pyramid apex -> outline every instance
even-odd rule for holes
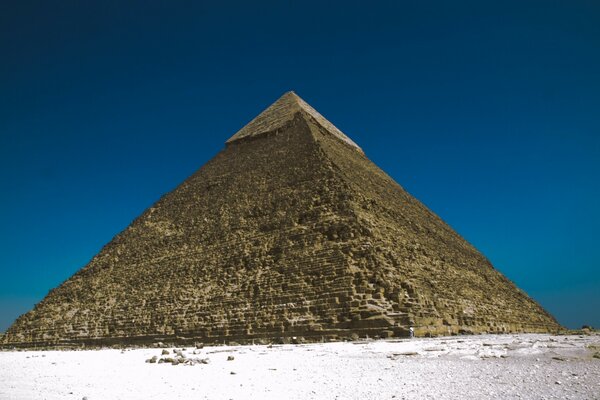
[[[291,90],[286,92],[280,97],[280,99],[286,97],[286,96],[292,98],[296,99],[300,99],[300,98],[295,91]]]
[[[228,144],[244,138],[255,137],[274,130],[282,126],[289,121],[293,119],[296,114],[303,111],[309,115],[328,132],[339,139],[355,148],[357,150],[362,153],[362,149],[341,131],[325,118],[293,91],[287,91],[277,100],[251,121],[225,142]]]
[[[298,103],[303,100],[298,96],[296,92],[292,90],[286,92],[277,99],[273,104],[275,104],[285,102],[294,102]]]

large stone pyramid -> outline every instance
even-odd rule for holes
[[[360,336],[404,336],[412,324],[417,335],[516,331],[545,332],[560,329],[555,319],[493,267],[485,257],[363,155],[358,146],[294,93],[288,92],[226,142],[226,148],[174,190],[143,213],[111,241],[85,267],[52,291],[31,311],[17,319],[2,339],[4,346],[132,344],[161,341],[246,342],[253,340],[286,340],[298,336],[309,340],[336,339]]]

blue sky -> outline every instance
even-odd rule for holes
[[[600,111],[600,4],[596,1],[477,1],[469,2],[421,1],[327,2],[307,1],[218,2],[157,1],[5,1],[0,4],[0,269],[0,331],[85,264],[99,249],[163,194],[171,190],[224,147],[225,140],[287,90],[294,90],[365,149],[365,154],[484,253],[495,266],[568,326],[600,325]]]

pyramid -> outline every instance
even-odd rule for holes
[[[408,328],[413,325],[416,335],[440,335],[488,332],[551,332],[561,328],[554,318],[492,266],[484,256],[367,158],[360,147],[294,93],[288,92],[228,140],[224,149],[173,191],[165,195],[107,244],[87,265],[46,296],[34,309],[18,318],[1,340],[4,346],[89,346],[201,341],[207,343],[306,340],[337,340],[360,337],[391,337],[408,335]]]

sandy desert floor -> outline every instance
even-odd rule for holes
[[[161,356],[162,349],[63,351],[0,351],[0,399],[278,399],[463,399],[467,398],[522,399],[600,399],[600,360],[592,356],[600,350],[600,336],[560,336],[521,334],[517,335],[489,335],[422,339],[298,345],[250,346],[223,346],[186,349],[183,353],[187,359],[208,359],[207,364],[198,363],[194,365],[145,362],[152,357],[174,357],[173,348],[168,348],[169,356]]]

